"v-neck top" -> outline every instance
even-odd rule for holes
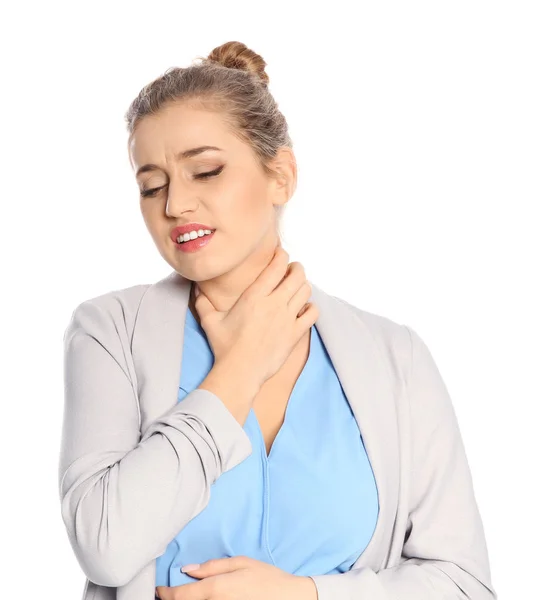
[[[183,565],[205,562],[210,559],[244,555],[273,565],[294,575],[314,575],[340,573],[350,570],[371,540],[379,514],[378,493],[374,476],[358,425],[315,324],[311,329],[309,355],[290,395],[283,423],[267,456],[264,438],[253,408],[243,427],[252,444],[252,452],[245,460],[223,474],[211,485],[209,502],[201,512],[193,517],[168,545],[164,554],[156,558],[156,586],[176,586],[198,581],[180,570]],[[186,396],[200,385],[213,366],[214,358],[206,334],[188,307],[186,314],[178,402],[185,402]]]

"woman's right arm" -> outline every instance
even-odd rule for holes
[[[74,553],[87,578],[99,585],[119,587],[129,582],[152,560],[162,555],[166,547],[185,525],[207,506],[210,496],[210,487],[221,475],[246,459],[252,452],[251,443],[242,426],[258,388],[227,363],[215,365],[202,384],[152,423],[141,437],[139,426],[139,405],[126,365],[127,358],[113,318],[97,304],[87,301],[76,307],[64,335],[64,406],[62,436],[59,464],[59,488],[62,516]]]

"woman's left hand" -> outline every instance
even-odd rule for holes
[[[160,586],[156,587],[156,595],[163,600],[279,600],[283,598],[287,600],[317,600],[317,591],[314,581],[306,576],[298,576],[290,574],[272,565],[244,556],[236,556],[227,558],[210,560],[202,563],[199,569],[187,572],[189,576],[200,579],[200,581],[172,587]]]

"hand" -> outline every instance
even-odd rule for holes
[[[229,311],[218,311],[202,292],[195,298],[195,308],[214,354],[216,361],[224,361],[229,357],[261,385],[281,368],[298,342],[318,318],[318,307],[313,303],[308,302],[311,292],[311,286],[305,278],[304,267],[298,262],[288,263],[288,253],[278,246],[271,261],[252,284],[247,288]]]
[[[310,577],[292,575],[272,565],[244,556],[237,556],[228,558],[210,560],[202,564],[199,570],[189,571],[189,575],[202,581],[173,587],[161,586],[156,587],[156,595],[163,600],[317,600],[317,590],[314,582]]]

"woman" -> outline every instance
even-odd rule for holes
[[[159,282],[113,291],[79,304],[65,333],[65,410],[59,471],[62,514],[74,551],[87,577],[84,600],[215,600],[248,598],[266,600],[387,600],[494,599],[487,549],[468,464],[451,400],[428,348],[413,329],[348,304],[308,282],[302,264],[290,262],[280,243],[279,220],[296,187],[296,167],[286,123],[268,89],[263,59],[241,43],[230,42],[215,49],[203,63],[169,71],[142,90],[127,112],[130,160],[140,189],[142,215],[156,246],[173,271]]]

